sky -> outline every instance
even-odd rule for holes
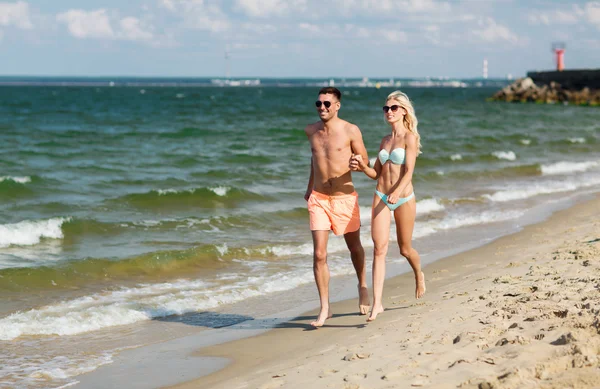
[[[482,76],[483,60],[487,58],[489,78],[520,77],[533,70],[551,70],[556,66],[550,44],[558,42],[566,43],[565,68],[600,68],[600,1],[536,0],[126,0],[34,0],[0,1],[0,76],[22,75],[39,76],[102,76],[231,77],[388,78],[429,77],[476,78]]]

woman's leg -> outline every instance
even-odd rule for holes
[[[371,231],[374,247],[373,269],[372,273],[373,281],[373,303],[370,315],[367,321],[371,321],[375,319],[379,313],[383,312],[384,308],[382,302],[383,287],[385,276],[385,259],[388,248],[391,214],[390,210],[376,193],[373,198],[372,210]]]
[[[398,207],[394,212],[397,234],[397,238],[401,254],[407,259],[414,272],[416,285],[415,296],[418,300],[426,291],[424,274],[421,270],[420,257],[418,253],[412,246],[412,238],[416,215],[416,201],[414,197],[412,199]]]

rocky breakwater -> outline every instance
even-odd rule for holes
[[[513,83],[503,88],[491,97],[491,101],[522,102],[529,102],[553,104],[556,103],[569,103],[581,105],[600,106],[600,89],[592,89],[585,87],[578,89],[567,88],[556,82],[552,81],[547,84],[537,85],[532,78],[526,77],[517,80]]]

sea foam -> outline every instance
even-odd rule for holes
[[[541,167],[541,171],[543,175],[556,175],[567,174],[577,172],[583,172],[598,166],[600,165],[600,163],[596,161],[588,161],[586,162],[558,162],[553,164],[543,165]]]
[[[1,176],[0,178],[0,182],[7,181],[13,181],[17,183],[23,184],[30,183],[31,181],[31,177],[27,176],[18,177],[8,176]]]
[[[0,248],[15,245],[34,245],[39,243],[42,238],[59,239],[63,239],[62,224],[71,220],[71,217],[65,218],[54,218],[46,220],[34,221],[25,220],[14,224],[8,224],[0,225]]]
[[[499,159],[507,160],[512,161],[516,160],[517,158],[516,154],[512,151],[495,151],[491,154],[494,156]]]

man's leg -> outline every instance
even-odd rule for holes
[[[359,297],[359,311],[361,315],[366,315],[370,308],[370,304],[366,276],[365,254],[360,239],[360,229],[356,231],[344,234],[344,238],[351,255],[352,262],[356,272],[359,284],[358,283]]]
[[[311,323],[312,326],[317,327],[323,326],[325,320],[332,316],[329,305],[329,280],[330,276],[327,261],[327,246],[329,234],[329,231],[311,231],[313,240],[314,251],[313,260],[313,271],[320,299],[321,310],[316,320]]]

